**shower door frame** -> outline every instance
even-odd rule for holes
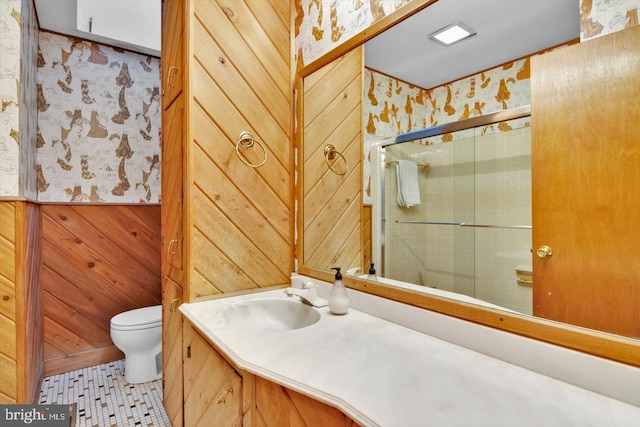
[[[393,141],[381,143],[379,146],[380,151],[378,169],[383,172],[379,173],[380,185],[380,228],[379,232],[380,256],[380,269],[379,273],[384,277],[385,271],[385,240],[386,218],[386,202],[385,197],[386,185],[384,172],[386,164],[386,147],[398,144],[460,131],[521,118],[530,116],[531,110],[530,105],[523,105],[525,106],[516,107],[486,114],[470,118],[414,131],[398,135]],[[462,223],[451,223],[451,225],[476,226],[491,227],[487,225],[477,225]]]

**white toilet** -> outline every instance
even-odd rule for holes
[[[119,314],[113,317],[110,322],[110,334],[113,342],[125,355],[125,382],[130,383],[142,383],[162,378],[162,306],[158,305],[131,310]]]

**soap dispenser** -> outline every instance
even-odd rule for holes
[[[374,263],[371,263],[367,278],[367,280],[377,281],[377,279],[376,272],[374,267]]]
[[[338,315],[346,314],[348,310],[349,303],[345,287],[342,281],[342,275],[340,271],[341,269],[340,267],[336,267],[331,270],[336,270],[335,279],[334,283],[331,290],[329,298],[329,308],[331,313]]]

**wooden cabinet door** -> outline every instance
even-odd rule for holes
[[[172,277],[180,282],[183,268],[183,182],[184,104],[183,96],[180,96],[176,101],[163,115],[162,152],[162,207],[161,212],[162,246],[163,274]]]
[[[184,421],[186,427],[199,426],[207,427],[212,426],[233,426],[241,424],[242,418],[242,378],[209,344],[204,338],[195,331],[191,325],[185,322],[184,333]]]
[[[181,427],[183,423],[183,398],[182,355],[182,315],[177,308],[183,301],[183,291],[181,286],[167,277],[164,276],[162,286],[162,304],[163,308],[162,327],[163,381],[163,404],[173,427]]]
[[[256,393],[257,425],[269,427],[288,426],[325,426],[329,427],[338,426],[350,426],[355,425],[350,418],[346,417],[340,410],[259,377],[256,377]]]
[[[184,0],[163,0],[162,13],[162,51],[161,55],[162,101],[163,109],[167,109],[182,91],[183,81],[184,65]]]
[[[534,315],[571,324],[636,338],[640,337],[640,104],[640,26],[628,29],[533,58],[531,68],[532,172]],[[543,246],[551,247],[552,255],[541,259],[535,252]]]

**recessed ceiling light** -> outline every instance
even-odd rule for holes
[[[457,21],[429,35],[429,38],[435,41],[447,46],[476,35],[476,33],[473,29],[461,22]]]

